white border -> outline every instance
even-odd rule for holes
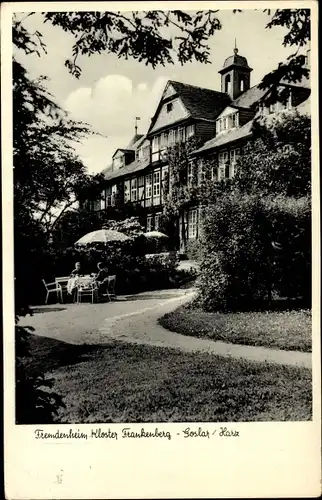
[[[321,493],[320,418],[320,251],[318,81],[317,3],[309,1],[239,2],[197,2],[198,10],[215,7],[220,9],[286,8],[310,8],[312,12],[312,33],[311,48],[312,86],[311,103],[312,107],[313,181],[313,322],[313,373],[314,395],[313,421],[293,423],[234,423],[241,436],[238,440],[186,440],[175,437],[178,429],[182,430],[186,426],[179,424],[165,424],[161,427],[172,432],[173,440],[148,441],[138,440],[63,442],[36,441],[33,436],[34,426],[14,426],[14,307],[13,282],[13,220],[12,137],[11,18],[13,12],[83,10],[111,10],[133,10],[161,8],[161,2],[105,2],[2,3],[1,35],[2,65],[2,127],[3,245],[4,375],[5,403],[5,473],[6,497],[12,499],[112,498],[241,497],[303,497],[316,496]],[[180,2],[180,10],[196,9],[196,2]],[[166,2],[165,9],[178,9],[178,2]],[[114,424],[100,427],[122,430],[122,425]],[[81,425],[68,427],[86,429],[100,426]],[[54,425],[45,427],[48,431],[63,427]],[[155,425],[144,424],[145,429],[154,429]],[[55,477],[60,474],[63,482],[58,484]],[[215,424],[204,424],[203,428],[213,428]],[[142,425],[136,424],[130,427],[141,429]]]

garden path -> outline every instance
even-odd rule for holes
[[[250,361],[267,362],[311,368],[311,353],[306,353],[295,351],[286,351],[260,347],[232,344],[187,336],[168,331],[158,323],[158,319],[165,314],[174,310],[179,306],[190,301],[195,293],[193,289],[185,290],[164,290],[144,293],[133,296],[119,297],[117,302],[102,304],[75,304],[41,307],[36,309],[37,314],[32,317],[23,318],[21,324],[34,326],[36,334],[54,338],[75,344],[104,344],[117,340],[127,342],[179,349],[188,352],[205,352],[226,357],[243,358]]]

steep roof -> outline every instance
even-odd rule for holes
[[[233,66],[245,69],[247,69],[252,72],[252,68],[249,67],[247,60],[245,57],[238,55],[238,49],[234,49],[234,55],[232,55],[225,59],[223,67],[219,72],[220,74],[226,72],[229,68]]]
[[[114,157],[118,151],[120,151],[124,153],[132,153],[133,151],[133,149],[121,148],[117,148],[114,153],[112,157],[113,159]]]
[[[143,134],[135,134],[128,145],[125,149],[128,150],[135,150],[137,145],[138,141],[144,137]]]
[[[181,99],[185,107],[193,118],[211,120],[211,121],[215,120],[220,111],[231,102],[230,97],[225,93],[206,88],[185,84],[171,80],[169,83],[171,84]]]
[[[251,128],[252,130],[253,120],[251,120],[239,128],[232,129],[224,133],[219,134],[215,137],[206,142],[202,147],[193,152],[193,154],[198,154],[224,145],[250,136],[252,135]]]
[[[237,107],[250,108],[264,96],[267,92],[267,90],[263,90],[259,88],[259,85],[255,85],[243,93],[238,97],[234,100],[232,104]]]
[[[281,83],[292,86],[304,88],[309,89],[311,88],[310,82],[310,78],[308,78],[304,76],[302,76],[300,81],[294,82],[285,79],[285,78],[281,80]]]
[[[144,169],[148,166],[150,162],[148,158],[147,160],[135,160],[129,164],[121,168],[114,171],[113,171],[111,167],[106,168],[102,173],[104,176],[106,180],[111,180],[115,178],[120,178],[133,173],[138,172]]]

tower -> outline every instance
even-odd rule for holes
[[[238,55],[238,49],[236,46],[236,39],[235,41],[234,55],[228,57],[225,61],[223,67],[219,72],[221,75],[221,92],[229,94],[232,100],[236,99],[238,96],[250,88],[250,74],[252,70],[249,66],[246,58],[242,56]]]

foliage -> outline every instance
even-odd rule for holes
[[[236,164],[237,172],[233,181],[234,188],[246,193],[260,193],[264,194],[277,193],[287,196],[304,196],[310,194],[311,184],[311,118],[295,112],[283,114],[268,124],[264,123],[256,123],[254,130],[254,138],[246,144],[241,155],[238,159]]]
[[[216,16],[216,11],[199,11],[194,14],[178,10],[172,11],[154,10],[128,13],[107,11],[103,12],[48,12],[43,14],[45,21],[61,27],[72,34],[76,40],[72,50],[74,58],[66,60],[65,64],[72,74],[79,78],[82,69],[77,65],[78,55],[86,55],[90,56],[97,53],[108,52],[115,54],[120,58],[133,58],[154,68],[159,64],[174,63],[174,54],[182,65],[193,59],[205,63],[209,62],[209,47],[206,42],[221,26],[220,22]],[[166,30],[169,26],[175,30],[175,36]]]
[[[295,298],[300,296],[308,308],[311,304],[311,262],[312,258],[311,251],[311,201],[309,197],[304,197],[298,198],[273,195],[263,199],[263,206],[271,228],[271,277],[274,288],[279,296]]]
[[[158,65],[172,64],[177,60],[182,64],[195,60],[202,63],[211,63],[209,41],[222,26],[218,16],[218,10],[207,10],[195,12],[154,10],[155,11],[110,12],[48,12],[42,14],[44,21],[60,27],[74,37],[75,42],[72,48],[72,57],[65,60],[65,65],[72,74],[79,78],[82,69],[77,63],[79,55],[89,56],[106,52],[115,54],[119,58],[132,58],[154,68]],[[283,42],[284,46],[300,48],[310,40],[310,9],[264,9],[270,19],[265,28],[281,27],[287,30]],[[272,100],[276,100],[278,83],[283,79],[296,83],[308,75],[304,56],[297,51],[288,58],[287,63],[279,63],[278,67],[263,78],[260,86],[270,90]],[[29,53],[47,49],[39,30],[32,34],[28,33],[20,20],[15,20],[13,32],[13,40],[17,47],[23,48]],[[243,11],[234,8],[234,13]],[[285,87],[284,94],[289,91]]]
[[[63,400],[57,393],[49,390],[53,388],[54,380],[45,377],[41,369],[32,369],[30,364],[31,356],[29,341],[33,328],[26,326],[23,327],[19,325],[19,317],[31,314],[26,297],[21,289],[16,286],[15,329],[15,353],[16,357],[15,372],[15,380],[16,384],[15,397],[16,424],[37,424],[52,423],[57,415],[59,410],[64,406]]]
[[[23,206],[25,210],[29,210],[31,218],[38,219],[46,232],[52,231],[54,226],[62,215],[79,200],[86,199],[95,199],[101,190],[102,175],[90,176],[86,173],[85,167],[77,157],[73,148],[73,143],[80,140],[90,132],[88,126],[71,120],[58,106],[47,91],[43,80],[31,80],[26,71],[18,62],[13,60],[13,121],[14,127],[13,134],[14,142],[13,146],[14,176],[16,210]]]
[[[167,231],[170,230],[175,241],[179,241],[179,236],[178,225],[174,224],[178,216],[182,218],[182,214],[183,210],[188,208],[204,198],[203,195],[204,184],[199,184],[198,169],[198,163],[195,158],[191,158],[190,154],[201,145],[200,139],[192,138],[185,142],[177,143],[172,146],[167,148],[167,159],[169,170],[163,185],[163,213],[164,217],[162,223],[163,226],[167,227]],[[192,178],[190,183],[188,183],[187,174],[189,165],[191,165],[192,171]],[[186,240],[183,222],[181,238],[183,242]]]
[[[110,229],[118,231],[132,237],[133,236],[137,236],[141,235],[144,231],[144,227],[140,223],[137,217],[131,217],[123,220],[115,221],[117,220],[110,220],[105,223],[103,227],[107,229]]]
[[[311,22],[310,9],[278,9],[271,15],[271,9],[264,9],[272,18],[265,28],[270,29],[274,27],[282,27],[288,29],[283,41],[283,46],[297,47],[297,51],[289,56],[286,63],[279,62],[278,68],[265,75],[260,85],[261,88],[270,90],[270,96],[267,102],[272,103],[278,100],[286,100],[289,94],[289,87],[284,87],[280,93],[277,84],[282,80],[290,82],[300,82],[303,77],[308,78],[309,72],[305,65],[305,57],[298,53],[298,49],[306,44],[310,41],[311,29]]]
[[[225,310],[245,309],[262,306],[264,302],[271,302],[273,291],[288,297],[302,297],[310,303],[310,203],[308,198],[301,199],[278,197],[264,197],[237,193],[232,193],[217,199],[217,203],[208,207],[206,211],[200,243],[202,253],[199,279],[197,283],[199,294],[197,302],[204,310],[209,311],[220,309]]]

